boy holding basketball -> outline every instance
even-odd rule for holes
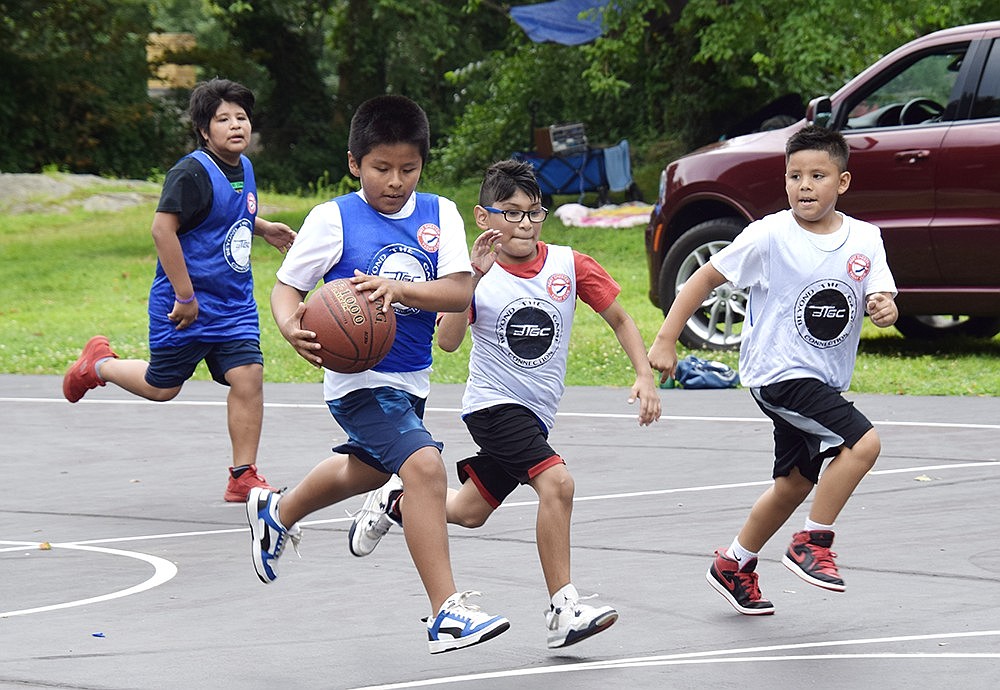
[[[305,220],[296,242],[282,264],[271,297],[272,313],[283,335],[304,359],[319,366],[317,334],[302,329],[303,298],[319,282],[348,277],[370,301],[384,300],[384,309],[396,309],[396,337],[387,357],[372,369],[351,375],[324,370],[324,394],[330,412],[349,437],[296,486],[282,495],[263,489],[253,490],[246,506],[252,534],[252,555],[259,579],[266,583],[277,578],[276,564],[287,541],[298,541],[297,522],[312,512],[383,485],[393,475],[399,475],[415,506],[406,533],[407,545],[431,605],[426,632],[431,654],[478,644],[504,632],[510,625],[504,617],[488,615],[467,601],[475,592],[457,592],[450,563],[445,504],[448,483],[438,444],[424,426],[422,418],[430,384],[431,348],[436,312],[466,310],[472,295],[472,280],[463,222],[453,201],[415,190],[429,152],[429,127],[425,113],[416,103],[402,96],[386,95],[362,103],[352,118],[348,146],[349,170],[360,179],[361,190],[316,206]]]
[[[439,316],[438,345],[448,352],[456,350],[471,327],[472,339],[468,381],[463,401],[463,419],[480,451],[457,464],[461,489],[448,491],[447,514],[450,523],[472,528],[481,526],[520,484],[529,484],[539,496],[536,524],[537,548],[550,602],[546,617],[548,648],[570,646],[610,627],[619,616],[612,606],[593,606],[583,603],[570,575],[570,528],[575,484],[563,458],[547,442],[563,392],[569,342],[578,297],[595,310],[609,324],[636,372],[628,403],[639,401],[638,423],[645,426],[660,418],[660,400],[640,332],[617,298],[621,288],[593,258],[563,246],[547,245],[538,238],[548,211],[541,206],[541,192],[530,163],[507,160],[493,164],[486,172],[474,214],[482,234],[474,241],[471,258],[475,291],[470,311]],[[390,484],[366,504],[385,507],[370,529],[373,545],[393,521],[409,530],[418,505]],[[364,512],[356,518],[354,529],[365,528]]]
[[[815,496],[803,529],[794,534],[782,563],[806,582],[837,593],[846,589],[831,552],[835,521],[864,475],[872,468],[880,451],[880,440],[871,423],[840,394],[849,388],[865,311],[877,327],[892,326],[898,314],[894,301],[896,290],[878,228],[835,211],[836,201],[849,188],[848,145],[840,133],[809,125],[787,140],[785,186],[790,208],[752,223],[727,247],[716,254],[687,281],[673,303],[650,350],[649,361],[663,379],[674,374],[677,363],[676,341],[687,319],[715,288],[726,282],[751,289],[740,352],[740,377],[763,412],[773,421],[775,446],[774,483],[760,496],[730,548],[718,550],[707,575],[708,582],[739,612],[748,615],[773,614],[773,605],[761,595],[755,570],[760,550],[816,487]],[[820,478],[822,462],[832,459]]]
[[[252,487],[271,488],[257,472],[256,460],[263,419],[263,359],[251,268],[251,243],[255,233],[283,252],[292,246],[296,233],[283,223],[271,222],[258,216],[257,192],[252,164],[243,154],[250,143],[254,94],[242,85],[222,78],[199,84],[191,93],[189,113],[201,147],[179,160],[167,174],[151,230],[159,259],[148,299],[150,361],[119,359],[104,335],[93,336],[63,378],[63,394],[71,404],[79,401],[87,391],[110,382],[149,401],[173,400],[201,361],[205,361],[214,380],[228,387],[227,415],[233,458],[224,500],[244,503]]]

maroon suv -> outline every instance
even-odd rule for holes
[[[999,21],[943,30],[915,40],[886,55],[831,96],[814,99],[806,109],[806,118],[786,127],[744,135],[702,148],[669,164],[661,175],[659,196],[646,233],[651,300],[665,312],[688,277],[713,254],[730,242],[750,221],[787,207],[783,181],[785,141],[809,121],[841,131],[850,145],[851,187],[838,203],[838,209],[881,227],[889,262],[899,290],[897,329],[907,337],[926,337],[948,332],[988,338],[1000,333],[1000,25]],[[739,346],[747,293],[724,284],[688,322],[680,338],[689,348],[724,349]]]

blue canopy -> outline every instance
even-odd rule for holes
[[[596,8],[603,8],[609,4],[610,0],[555,0],[531,5],[514,6],[510,10],[510,15],[525,32],[532,41],[540,43],[549,41],[565,45],[578,45],[587,43],[600,37],[603,32],[601,15],[598,11],[581,18],[580,14]]]

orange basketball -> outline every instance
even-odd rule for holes
[[[382,311],[383,299],[372,302],[347,279],[335,279],[316,289],[306,300],[306,308],[302,318],[302,328],[316,333],[316,340],[323,347],[317,353],[323,361],[323,367],[341,373],[356,373],[372,368],[384,359],[393,344],[396,330],[396,319],[394,310]]]

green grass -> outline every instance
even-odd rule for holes
[[[104,333],[122,357],[148,357],[146,299],[156,259],[149,231],[158,189],[153,185],[153,201],[121,211],[2,214],[0,224],[0,373],[61,375],[90,335]],[[881,330],[866,323],[852,389],[857,392],[924,395],[1000,395],[1000,338],[984,341],[953,339],[925,342],[905,340],[893,329]],[[542,238],[552,244],[567,244],[598,259],[622,286],[621,303],[635,320],[648,345],[658,329],[663,317],[648,301],[642,229],[566,228],[552,215],[543,227]],[[567,375],[568,385],[629,386],[634,378],[628,361],[606,323],[583,303],[577,309]],[[265,377],[269,382],[316,382],[321,374],[299,358],[281,337],[269,314],[268,296],[282,256],[267,244],[256,242],[253,254],[256,296],[261,308],[262,346],[266,358]],[[322,199],[274,195],[262,192],[262,215],[299,227],[307,212]],[[435,352],[433,382],[460,383],[465,381],[469,341],[456,353]],[[470,244],[477,231],[470,218],[478,189],[473,184],[434,190],[455,200],[466,217]],[[693,353],[736,365],[736,353]],[[195,377],[209,378],[202,366]],[[563,203],[576,198],[556,198]],[[648,199],[655,190],[644,190]]]

